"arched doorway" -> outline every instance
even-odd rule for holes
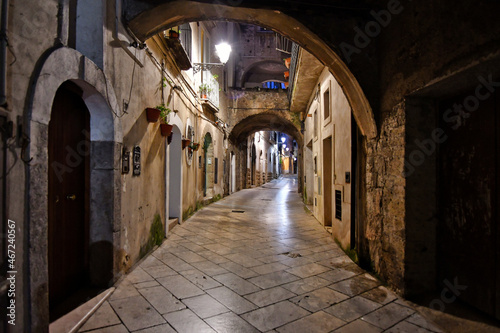
[[[182,136],[181,131],[178,127],[174,125],[172,131],[172,136],[170,144],[168,146],[168,181],[166,189],[167,193],[166,196],[168,199],[168,206],[167,215],[169,220],[176,219],[179,223],[182,216],[182,149],[181,145]]]
[[[251,153],[251,184],[252,186],[256,184],[256,158],[257,160],[256,153],[256,148],[254,143],[252,144]]]
[[[89,208],[90,203],[88,190],[90,182],[90,113],[81,97],[83,91],[75,84],[67,81],[57,91],[53,103],[48,134],[48,154],[49,160],[48,181],[48,249],[49,289],[49,307],[50,321],[54,320],[68,312],[85,300],[88,295],[92,295],[90,273],[89,240],[90,223]]]
[[[236,192],[236,156],[233,151],[232,153],[231,151],[230,173],[230,193],[232,193]]]
[[[213,197],[214,175],[214,148],[212,142],[212,136],[208,132],[204,138],[204,143],[203,147],[204,153],[203,180],[204,178],[203,185],[203,191],[204,197]]]

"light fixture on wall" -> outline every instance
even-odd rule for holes
[[[230,45],[229,44],[225,42],[220,42],[222,43],[215,45],[217,55],[222,63],[193,63],[193,73],[195,74],[203,70],[208,70],[209,71],[213,68],[218,67],[222,67],[226,64],[229,59],[232,49]]]
[[[282,137],[281,138],[282,143],[285,143],[286,142],[286,138],[284,136]]]

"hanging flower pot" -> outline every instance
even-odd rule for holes
[[[288,68],[290,68],[291,61],[291,57],[284,59],[285,63],[285,66]]]
[[[167,144],[169,145],[172,141],[173,137],[173,133],[171,133],[167,138]]]
[[[198,143],[191,143],[189,146],[190,149],[194,151],[197,151],[199,148],[200,144]]]
[[[172,39],[178,39],[179,37],[179,32],[178,32],[174,30],[169,30],[169,38]]]
[[[161,110],[154,108],[146,108],[146,114],[148,122],[153,123],[157,122],[158,119],[160,115]]]
[[[161,123],[163,124],[160,124],[160,129],[162,137],[163,136],[170,136],[171,132],[172,134],[173,125],[165,124]]]
[[[187,139],[182,139],[182,149],[184,149],[190,144],[191,140]]]
[[[285,79],[288,79],[289,77],[289,71],[285,71],[284,74]]]

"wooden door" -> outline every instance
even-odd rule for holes
[[[88,254],[89,231],[88,214],[88,157],[90,148],[89,127],[90,115],[78,92],[78,86],[66,83],[57,91],[53,106],[49,128],[49,202],[48,241],[49,291],[49,298],[51,313],[51,320],[70,309],[64,309],[60,312],[60,305],[64,302],[74,293],[88,283],[88,273],[89,269]],[[57,314],[53,311],[58,307]]]
[[[445,132],[448,139],[439,147],[438,170],[438,205],[440,213],[440,222],[438,228],[438,282],[441,291],[446,288],[466,302],[491,315],[495,315],[497,304],[497,253],[499,245],[497,237],[499,198],[498,194],[499,154],[499,108],[494,96],[480,102],[478,109],[469,113],[464,107],[461,115],[449,111],[456,105],[461,105],[475,95],[473,91],[440,104],[440,126]],[[457,286],[454,291],[449,288],[449,284]],[[453,300],[453,295],[448,294],[449,300]]]
[[[323,220],[324,226],[332,226],[333,199],[332,190],[333,192],[333,173],[332,142],[332,137],[323,140],[323,183],[324,192],[323,190],[324,198],[324,218]]]

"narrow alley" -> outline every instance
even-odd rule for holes
[[[112,333],[131,332],[228,332],[365,332],[442,332],[426,321],[402,300],[382,286],[380,282],[354,264],[334,242],[332,238],[304,206],[296,192],[297,177],[283,177],[260,187],[241,191],[207,207],[197,213],[184,224],[174,228],[170,237],[118,284],[117,288],[95,314],[83,326],[79,332]]]
[[[405,0],[0,0],[0,333],[155,332],[287,332],[500,333],[500,19],[500,1]]]

